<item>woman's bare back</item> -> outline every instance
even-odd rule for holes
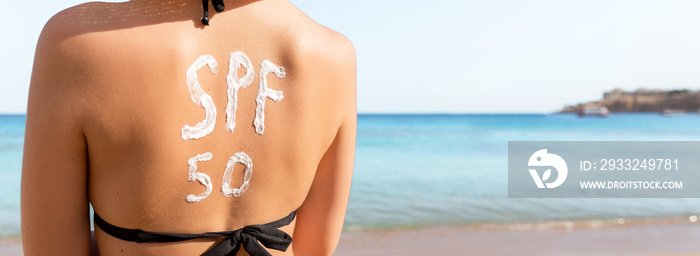
[[[332,252],[341,228],[351,178],[355,125],[355,62],[351,44],[341,35],[315,23],[287,1],[279,0],[252,1],[227,1],[226,11],[210,15],[210,27],[201,25],[201,1],[134,0],[126,3],[90,3],[74,7],[57,14],[44,30],[37,51],[28,114],[27,150],[22,189],[37,199],[26,206],[30,212],[33,203],[51,198],[52,203],[75,200],[76,186],[83,186],[96,212],[108,222],[120,227],[172,233],[197,233],[232,230],[248,225],[268,223],[299,209],[297,221],[281,229],[295,239],[287,254],[318,249],[326,253]],[[84,160],[84,173],[77,168],[61,170],[67,190],[49,195],[32,191],[33,174],[52,164],[31,163],[35,153],[41,155],[48,135],[33,136],[30,128],[40,134],[64,131],[69,136],[82,134],[84,138],[61,143],[84,144],[83,153],[69,156],[77,166]],[[143,244],[119,240],[95,228],[101,254],[180,255],[199,255],[222,239],[206,239],[164,244]],[[32,128],[32,120],[46,115],[59,115],[55,124],[38,124]],[[242,191],[246,168],[252,169],[246,190]],[[80,153],[81,145],[71,145],[65,154]],[[67,221],[82,221],[83,216],[73,216],[67,212]],[[246,76],[254,72],[253,82],[237,81]],[[325,241],[330,245],[313,248],[312,243]],[[33,214],[28,213],[25,227],[29,228]],[[58,125],[60,131],[52,131],[44,125]],[[31,232],[25,231],[23,238],[32,242]],[[235,60],[251,60],[247,68]],[[58,154],[53,161],[65,161],[66,156]],[[225,180],[228,162],[231,179]],[[270,250],[273,255],[286,253]],[[239,189],[237,197],[231,190]],[[87,180],[86,185],[75,180]]]

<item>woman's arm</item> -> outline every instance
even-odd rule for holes
[[[316,72],[326,82],[322,84],[333,88],[331,103],[338,106],[339,113],[329,113],[341,116],[341,122],[334,139],[322,158],[318,166],[312,185],[304,202],[299,209],[293,239],[293,246],[294,254],[302,256],[313,255],[332,255],[339,241],[345,216],[351,184],[354,163],[357,120],[356,99],[356,58],[352,44],[340,34],[337,43],[329,44],[332,49],[332,53],[322,54],[331,59],[322,72]]]
[[[30,87],[27,114],[21,184],[21,214],[22,242],[25,255],[89,255],[90,245],[89,203],[87,191],[87,147],[80,123],[81,114],[80,95],[80,66],[76,64],[73,52],[80,49],[66,43],[57,31],[53,30],[48,23],[39,40],[36,51]]]

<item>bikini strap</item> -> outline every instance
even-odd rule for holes
[[[277,228],[288,225],[294,220],[296,214],[296,210],[287,216],[281,219],[266,224],[256,225],[250,225],[233,231],[209,232],[198,234],[182,234],[172,233],[150,232],[139,229],[128,229],[115,226],[105,221],[95,212],[94,215],[95,224],[102,230],[113,237],[128,241],[143,243],[174,242],[200,238],[209,238],[226,237],[223,241],[201,255],[204,256],[236,255],[240,248],[241,243],[244,245],[244,250],[253,256],[262,255],[267,256],[271,255],[264,247],[281,251],[285,251],[292,242],[292,238],[285,232]]]

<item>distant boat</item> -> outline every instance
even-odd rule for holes
[[[688,113],[684,110],[680,110],[668,109],[664,109],[661,114],[664,116],[670,117],[673,116],[678,116],[685,115]]]
[[[601,107],[585,107],[580,109],[577,113],[579,117],[607,117],[611,114],[607,107],[603,106]]]

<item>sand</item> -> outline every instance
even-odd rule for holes
[[[649,221],[641,223],[630,223],[611,225],[606,224],[598,225],[584,225],[568,222],[550,225],[471,226],[445,227],[430,227],[413,229],[370,231],[344,231],[337,249],[335,255],[340,256],[360,255],[365,256],[381,255],[385,256],[430,255],[597,255],[700,255],[700,223],[692,223],[685,221]],[[0,239],[0,256],[11,255],[22,255],[21,242],[17,239]]]
[[[17,238],[3,238],[1,239],[0,240],[0,256],[7,256],[22,255],[21,241]]]
[[[558,227],[542,229],[538,227],[495,228],[473,227],[434,227],[406,230],[384,231],[356,231],[343,233],[335,255],[341,256],[360,255],[366,256],[377,255],[389,256],[394,255],[551,255],[700,255],[700,224],[687,222],[683,223],[656,223],[613,225],[604,225],[600,227]]]

